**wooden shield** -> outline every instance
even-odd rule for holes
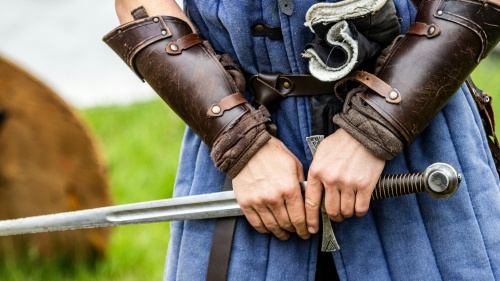
[[[106,206],[111,204],[105,167],[91,135],[81,119],[68,105],[44,84],[22,69],[0,57],[0,220]],[[0,238],[0,254],[19,257],[35,251],[40,257],[87,258],[92,259],[103,255],[107,247],[108,229],[91,229],[5,237]]]

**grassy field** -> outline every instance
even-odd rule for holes
[[[116,204],[120,204],[159,199],[171,197],[181,139],[184,127],[183,123],[159,100],[122,107],[94,108],[81,112],[97,138],[106,160],[109,171],[112,194]],[[126,281],[161,280],[168,243],[169,228],[167,223],[114,227],[109,245],[109,252],[106,258],[91,268],[79,263],[71,270],[56,262],[43,262],[34,258],[18,263],[6,260],[0,261],[0,280],[34,280],[115,280]],[[500,70],[499,66],[500,57],[492,57],[481,64],[473,75],[477,85],[493,95],[498,101],[495,105],[500,113]]]
[[[178,156],[184,125],[166,106],[160,99],[152,102],[136,104],[125,107],[110,107],[85,110],[82,114],[96,137],[107,164],[112,195],[116,204],[121,204],[160,199],[171,197],[173,184],[178,161]],[[107,257],[91,268],[81,263],[76,264],[72,270],[67,269],[68,264],[55,261],[42,262],[35,257],[19,263],[7,260],[0,261],[0,281],[20,280],[115,280],[119,281],[146,280],[162,280],[169,235],[168,223],[125,226],[113,228]]]

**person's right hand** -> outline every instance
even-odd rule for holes
[[[279,139],[272,138],[254,155],[242,170],[233,180],[233,187],[237,200],[249,223],[260,233],[272,233],[281,240],[287,240],[291,232],[295,232],[304,239],[310,238],[310,234],[306,227],[304,201],[298,182],[304,180],[303,168],[300,162],[286,147]]]

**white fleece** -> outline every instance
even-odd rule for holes
[[[347,54],[347,62],[343,65],[337,68],[328,67],[319,57],[315,50],[311,48],[306,49],[302,57],[309,58],[309,71],[313,76],[322,81],[335,81],[344,77],[352,71],[358,60],[358,42],[352,38],[348,23],[345,21],[341,21],[331,27],[326,36],[326,40],[330,45],[337,46],[344,49]]]
[[[306,14],[306,20],[305,25],[312,29],[312,25],[319,23],[324,23],[324,24],[362,17],[376,12],[382,8],[387,1],[388,0],[347,0],[335,3],[317,3],[310,7]]]

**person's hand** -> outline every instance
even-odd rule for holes
[[[385,161],[373,155],[369,150],[343,130],[341,129],[324,139],[320,144],[317,149],[308,174],[308,182],[305,195],[305,202],[307,225],[310,233],[317,233],[319,226],[319,214],[323,192],[325,193],[325,207],[328,215],[334,221],[339,222],[354,215],[363,216],[368,210],[372,193],[385,165]]]
[[[296,232],[300,237],[307,239],[310,235],[306,227],[304,204],[304,200],[301,193],[299,182],[304,180],[303,168],[300,162],[286,147],[283,143],[275,138],[271,138],[250,160],[239,174],[233,180],[233,187],[237,200],[249,223],[260,233],[267,233],[272,232],[278,239],[287,240],[291,232]]]

